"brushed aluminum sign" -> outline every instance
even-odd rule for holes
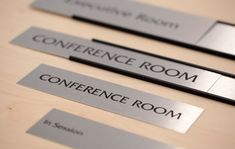
[[[42,64],[21,80],[22,81],[17,82],[21,85],[64,98],[70,100],[91,106],[111,112],[135,119],[149,123],[176,131],[181,133],[185,133],[195,121],[203,111],[201,108],[186,104],[164,98],[129,88],[83,75],[71,72],[50,66]]]
[[[148,5],[139,2],[129,1],[105,0],[37,0],[31,5],[35,8],[52,12],[71,17],[76,20],[83,21],[112,28],[131,33],[173,44],[213,54],[235,59],[235,46],[234,42],[235,34],[235,25],[229,24],[222,21],[217,21],[217,20],[185,13],[160,7]]]
[[[46,139],[74,148],[81,149],[180,149],[179,147],[175,147],[171,145],[166,144],[159,141],[147,139],[147,138],[140,136],[118,129],[87,119],[65,112],[55,109],[53,109],[42,118],[27,131],[27,133]],[[102,137],[99,136],[102,134]]]
[[[97,43],[84,39],[55,32],[38,28],[32,27],[13,41],[12,43],[25,47],[41,51],[66,58],[68,58],[72,56],[80,59],[114,68],[125,71],[143,75],[147,77],[157,79],[166,82],[202,91],[207,91],[221,75],[205,70],[199,69],[158,58],[127,50],[115,47]]]
[[[147,81],[163,85],[195,94],[208,97],[224,102],[232,104],[235,104],[234,91],[233,93],[234,81],[229,81],[229,84],[219,85],[216,82],[222,78],[222,76],[227,77],[232,80],[234,80],[234,78],[226,76],[226,74],[222,72],[209,70],[174,60],[169,60],[169,59],[154,55],[150,55],[142,52],[99,42],[97,42],[73,36],[51,31],[35,27],[32,27],[13,40],[12,43],[23,47],[29,48],[48,53],[72,60],[115,72]],[[221,91],[217,93],[211,90],[215,88],[221,88],[227,91],[225,92]]]
[[[147,5],[137,2],[128,1],[106,0],[42,0],[36,0],[32,5],[33,7],[71,17],[74,16],[80,17],[106,24],[110,24],[110,25],[140,32],[155,36],[159,36],[170,39],[190,43],[194,43],[198,41],[204,34],[215,22],[214,20],[184,13],[163,8],[155,6]]]

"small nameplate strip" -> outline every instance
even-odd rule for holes
[[[155,6],[152,6],[132,1],[103,0],[37,0],[32,5],[33,7],[71,17],[75,19],[92,23],[136,34],[155,39],[178,45],[199,50],[202,51],[215,54],[222,56],[226,56],[230,58],[235,58],[235,45],[234,41],[235,35],[235,28],[234,26],[211,19],[203,17],[192,15]]]
[[[80,117],[55,109],[53,109],[42,118],[33,126],[27,131],[27,133],[49,140],[74,148],[81,149],[181,149],[158,141],[153,140],[140,136],[118,129],[109,126],[93,121]]]
[[[234,78],[226,77],[230,80],[230,84],[222,85],[223,83],[218,84],[218,80],[222,79],[222,74],[199,68],[162,58],[141,53],[141,52],[130,50],[118,47],[92,41],[51,31],[34,27],[32,27],[11,42],[14,44],[48,53],[69,59],[75,61],[80,62],[94,66],[140,79],[174,88],[182,90],[203,96],[209,97],[226,103],[235,104],[235,87]],[[216,93],[214,89],[214,88],[216,88]]]
[[[17,83],[21,85],[54,95],[77,102],[91,106],[118,114],[135,119],[173,130],[181,133],[185,133],[199,116],[202,113],[203,109],[197,107],[182,103],[167,99],[129,88],[93,78],[46,65],[41,65]]]

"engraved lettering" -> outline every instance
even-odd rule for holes
[[[39,79],[46,82],[59,85],[63,85],[63,86],[71,89],[75,89],[76,91],[80,91],[88,94],[96,96],[103,97],[106,99],[110,99],[110,100],[124,104],[128,103],[127,102],[130,98],[126,96],[119,94],[111,92],[109,93],[106,91],[99,88],[95,88],[95,87],[83,84],[77,82],[69,81],[65,79],[59,78],[61,77],[53,76],[48,74],[44,74],[40,76],[39,75]]]
[[[178,113],[174,114],[174,111],[170,110],[167,114],[166,112],[166,116],[169,115],[173,118],[176,117],[178,118],[176,119],[180,119],[180,118],[182,114],[183,113]]]
[[[157,65],[153,65],[152,63],[148,62],[143,62],[139,67],[139,68],[149,71],[156,73],[162,73],[167,76],[170,77],[175,77],[179,79],[184,79],[182,80],[188,81],[195,82],[198,76],[199,75],[189,75],[189,73],[185,72],[181,72],[180,70],[169,68],[163,67],[165,66]]]
[[[160,106],[156,106],[150,103],[145,103],[139,100],[137,100],[131,105],[134,107],[136,107],[145,111],[154,112],[156,114],[167,116],[171,116],[169,117],[173,118],[177,117],[177,119],[181,119],[180,118],[182,114],[183,113],[176,113],[172,110],[169,110],[165,108]]]
[[[195,82],[198,76],[198,75],[189,76],[188,73],[184,73],[180,75],[179,78],[185,77],[184,78],[185,80],[189,80],[192,79],[192,82]]]
[[[177,29],[179,26],[179,24],[174,22],[167,21],[159,18],[157,19],[149,16],[146,14],[142,13],[136,16],[136,20],[141,21],[145,23],[153,24],[153,25],[165,27],[172,29]]]

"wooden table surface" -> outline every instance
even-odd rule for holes
[[[16,46],[8,43],[14,38],[32,26],[40,27],[86,38],[96,38],[108,41],[176,59],[235,74],[235,61],[220,57],[199,52],[185,48],[179,47],[118,31],[99,26],[73,20],[62,16],[36,10],[30,7],[32,0],[21,0],[17,1],[9,0],[1,0],[0,9],[0,70],[0,149],[42,149],[49,148],[64,149],[69,147],[27,134],[26,131],[42,117],[53,108],[56,108],[89,119],[152,139],[161,141],[172,145],[190,149],[235,149],[235,110],[234,106],[218,102],[205,98],[169,88],[121,75],[79,63],[72,62],[62,58],[42,53],[29,49]],[[42,63],[58,67],[67,70],[83,74],[150,93],[203,108],[205,111],[193,125],[186,134],[182,134],[132,119],[78,103],[35,90],[21,86],[16,83],[40,64]],[[164,0],[142,0],[143,2],[189,13],[208,17],[228,22],[235,24],[235,0],[173,0],[168,1]]]

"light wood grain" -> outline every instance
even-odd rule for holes
[[[0,149],[40,149],[49,148],[64,149],[68,147],[27,134],[26,131],[52,108],[56,108],[65,111],[118,128],[149,138],[189,149],[234,149],[235,145],[235,108],[232,106],[187,93],[117,74],[96,68],[81,64],[72,62],[67,60],[28,49],[15,46],[9,43],[12,39],[32,26],[42,27],[61,32],[86,38],[96,38],[120,44],[165,56],[178,59],[235,74],[235,61],[219,57],[160,42],[106,28],[72,20],[68,18],[36,10],[30,7],[31,0],[9,1],[11,0],[1,0],[0,11],[0,72]],[[17,82],[41,63],[47,64],[115,83],[175,100],[204,108],[205,110],[189,131],[185,134],[180,134],[170,130],[151,125],[98,109],[34,90],[17,85]],[[233,0],[196,0],[192,1],[184,0],[171,1],[161,0],[149,0],[144,2],[190,13],[214,18],[233,23],[235,23],[235,17],[234,8],[235,4]]]

